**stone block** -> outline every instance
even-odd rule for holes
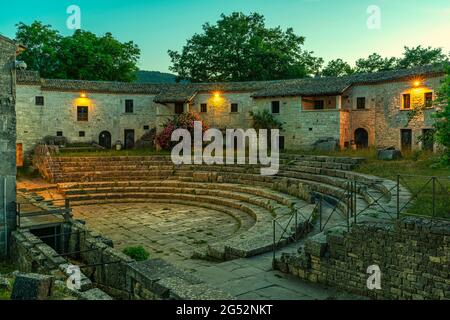
[[[114,299],[103,291],[97,288],[95,288],[84,292],[80,295],[80,299],[82,300],[99,301],[103,301],[112,300]]]
[[[51,276],[42,275],[38,274],[19,274],[16,278],[13,287],[11,298],[13,300],[45,300],[51,295],[54,278]]]
[[[400,151],[398,150],[385,149],[383,150],[379,150],[377,154],[378,161],[379,160],[386,160],[388,161],[401,159],[402,157],[402,155]]]

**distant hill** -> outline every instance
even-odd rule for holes
[[[141,70],[136,73],[137,78],[135,82],[140,83],[176,83],[176,75],[168,73],[164,73],[156,71],[147,71]]]

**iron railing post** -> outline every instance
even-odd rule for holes
[[[396,193],[397,201],[397,218],[399,221],[400,217],[400,175],[397,175],[397,195]]]
[[[298,240],[297,236],[298,230],[298,212],[295,208],[294,211],[295,209],[294,213],[295,217],[294,216],[295,220],[295,224],[294,239],[296,241]]]
[[[432,218],[435,218],[436,202],[436,177],[432,177],[432,182],[433,180],[432,186],[433,190],[432,191]]]
[[[354,222],[356,225],[357,221],[357,182],[355,178],[354,183],[353,195],[352,199],[353,203],[353,207],[354,213],[353,211],[354,218]]]
[[[346,191],[346,201],[347,211],[346,209],[347,215],[347,231],[350,232],[350,206],[349,191],[350,187],[349,182],[347,182]]]
[[[319,196],[319,200],[318,209],[320,229],[318,230],[322,231],[322,196]]]
[[[274,218],[273,223],[273,263],[272,261],[273,267],[275,267],[276,253],[276,221]]]

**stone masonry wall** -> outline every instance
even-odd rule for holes
[[[437,93],[442,77],[423,78],[419,87],[414,87],[411,80],[394,81],[378,84],[354,85],[340,96],[323,97],[330,102],[325,110],[305,110],[308,100],[301,97],[252,98],[253,92],[221,92],[217,95],[212,92],[199,92],[189,104],[184,104],[184,111],[191,110],[199,113],[211,127],[221,129],[247,129],[253,126],[249,111],[271,110],[272,101],[280,101],[280,113],[273,115],[283,123],[283,130],[280,134],[285,138],[285,148],[290,149],[300,149],[309,147],[320,139],[331,138],[339,141],[340,145],[350,144],[355,138],[355,131],[361,127],[368,132],[370,146],[387,147],[392,146],[401,149],[400,130],[407,128],[412,129],[413,150],[421,149],[421,145],[417,140],[424,130],[432,127],[431,111],[426,111],[425,117],[420,117],[407,126],[408,111],[401,108],[403,93],[410,93],[412,105],[422,104],[425,91]],[[58,130],[72,142],[85,142],[98,141],[101,131],[109,131],[112,136],[112,142],[119,140],[124,141],[124,129],[135,129],[135,141],[145,134],[144,126],[161,131],[161,125],[175,115],[175,103],[161,104],[154,102],[154,95],[130,94],[87,93],[87,99],[80,98],[80,92],[43,91],[40,86],[23,83],[17,87],[17,102],[18,142],[23,143],[24,151],[30,151],[36,142],[48,135],[54,136]],[[89,106],[89,122],[79,122],[76,118],[76,106]],[[135,113],[125,114],[125,99],[134,99]],[[357,97],[366,97],[366,109],[356,110]],[[45,106],[35,106],[35,96],[44,96]],[[238,112],[231,112],[232,103],[238,103]],[[207,113],[201,113],[201,104],[207,104]],[[85,131],[85,137],[79,137],[79,131]]]
[[[15,228],[15,207],[14,203],[15,199],[16,155],[16,128],[15,105],[15,71],[14,66],[16,49],[16,45],[11,41],[0,36],[0,256],[7,254],[8,241],[11,230]]]
[[[71,143],[82,142],[99,142],[100,132],[107,131],[111,133],[112,144],[119,140],[124,144],[124,130],[129,129],[135,130],[135,142],[146,133],[144,126],[149,126],[149,130],[156,127],[156,109],[153,95],[87,93],[87,98],[81,98],[79,92],[42,91],[39,85],[26,85],[20,84],[17,89],[17,120],[18,124],[17,135],[17,142],[22,143],[25,152],[30,152],[38,141],[47,136],[56,136],[59,130]],[[89,107],[88,121],[77,121],[77,106],[85,106]],[[134,113],[125,113],[125,103],[126,99],[132,99],[134,103]],[[35,96],[44,96],[44,106],[39,106],[35,104]],[[79,136],[80,131],[86,132],[84,137]]]
[[[450,222],[441,222],[415,218],[405,218],[392,224],[380,223],[361,224],[353,227],[349,233],[341,232],[332,232],[328,234],[320,234],[308,240],[299,254],[284,254],[277,264],[282,271],[291,273],[303,279],[340,288],[347,291],[377,299],[450,299]],[[370,276],[367,272],[368,266],[378,265],[381,271],[381,290],[368,290],[367,281]]]

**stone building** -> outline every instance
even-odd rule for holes
[[[15,42],[0,35],[0,257],[7,254],[8,241],[10,232],[15,226],[15,201],[16,197],[15,193],[16,171],[16,127],[15,104],[15,60],[16,52],[18,48]]]
[[[427,145],[418,142],[418,137],[432,128],[431,109],[425,111],[425,116],[407,124],[408,111],[418,105],[429,104],[435,97],[444,73],[443,66],[426,66],[421,68],[398,70],[333,78],[320,78],[254,82],[182,84],[144,84],[109,82],[41,79],[36,72],[28,71],[18,73],[17,99],[18,143],[25,151],[30,151],[36,143],[46,136],[64,136],[71,142],[95,142],[108,147],[119,141],[129,148],[150,129],[159,129],[168,118],[188,110],[197,112],[213,127],[221,129],[232,128],[249,128],[253,124],[249,112],[267,109],[284,123],[281,144],[288,149],[309,148],[320,140],[334,140],[341,147],[365,147],[369,146],[388,147],[392,146],[402,150],[433,149],[434,145]]]

